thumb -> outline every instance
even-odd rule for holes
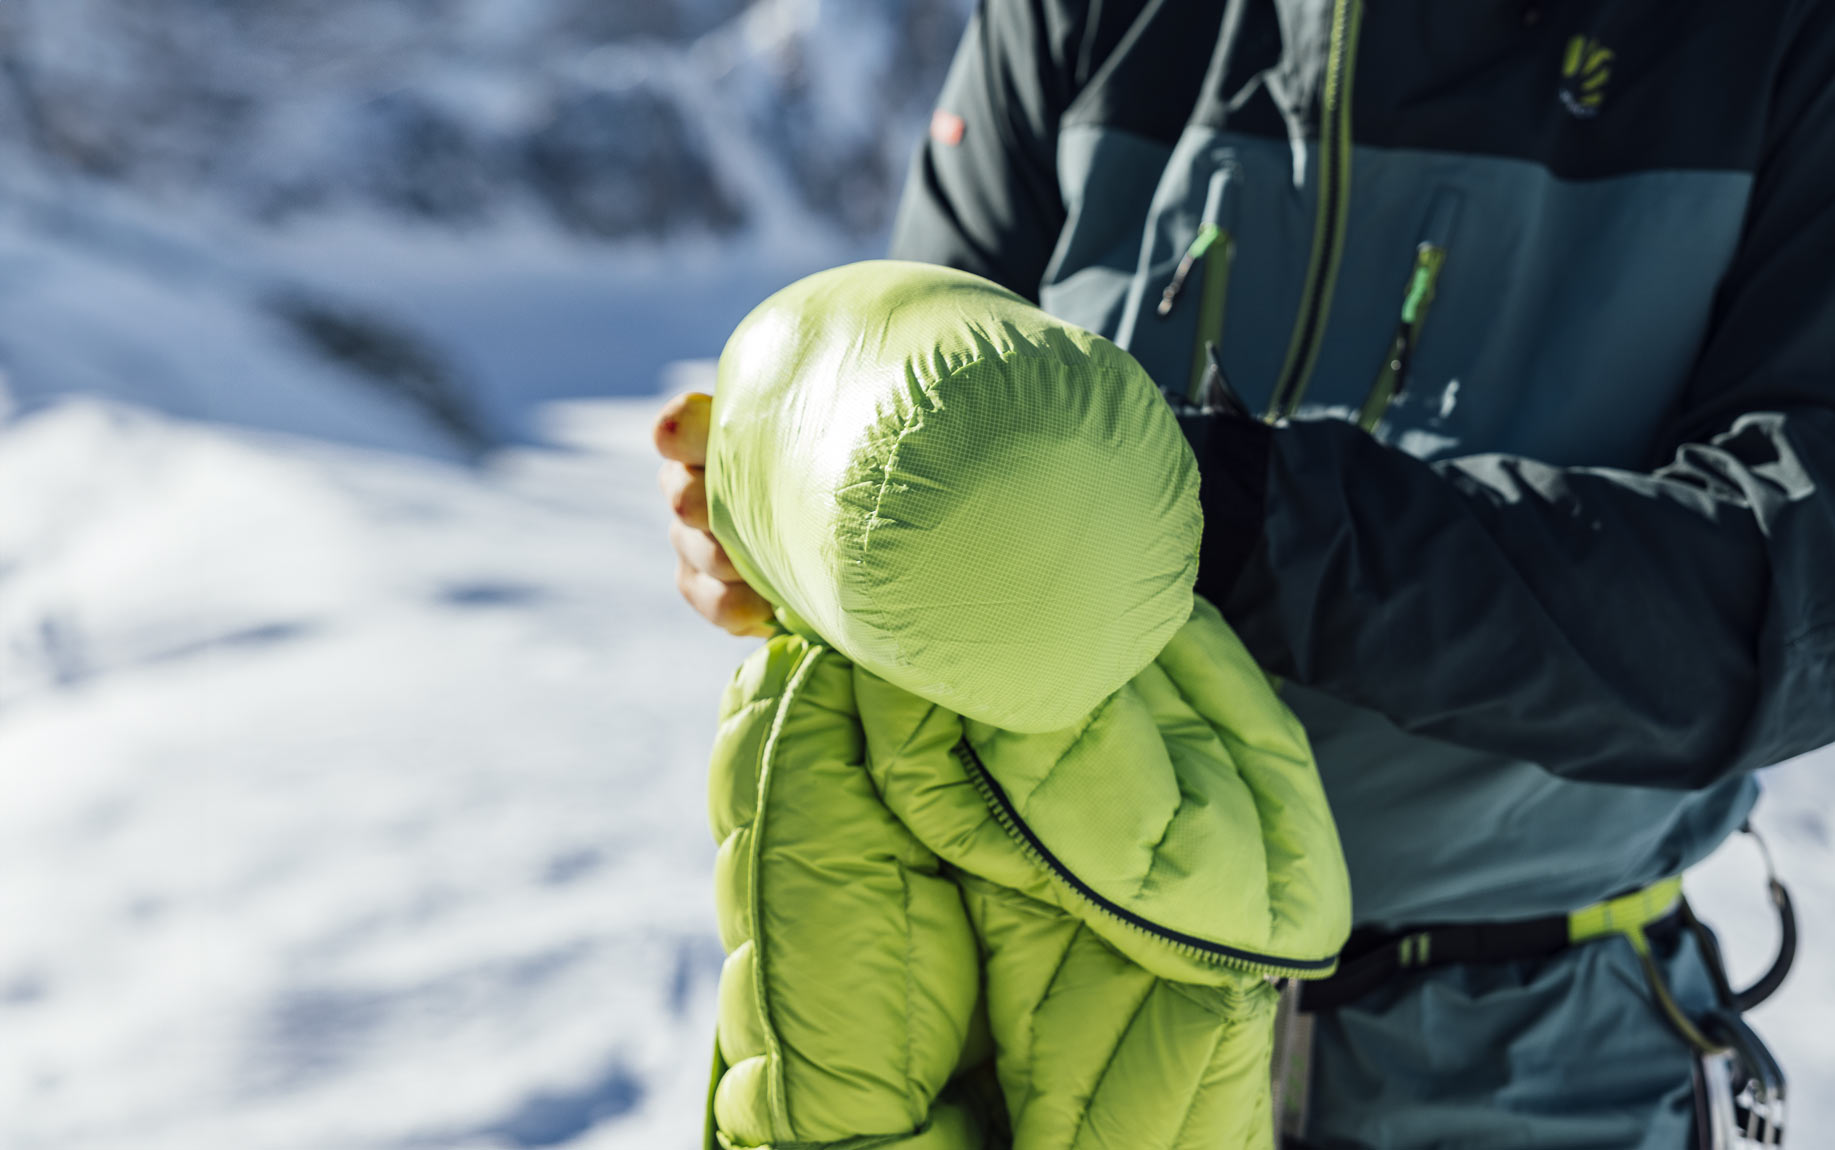
[[[653,440],[657,450],[665,458],[696,467],[705,466],[712,397],[701,392],[688,392],[669,399],[659,412],[653,431]]]

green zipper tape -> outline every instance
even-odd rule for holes
[[[1313,246],[1289,350],[1271,397],[1266,417],[1270,421],[1289,417],[1297,410],[1318,357],[1342,256],[1348,217],[1351,154],[1351,95],[1357,44],[1363,11],[1362,0],[1334,0],[1321,121],[1318,172],[1318,208]]]

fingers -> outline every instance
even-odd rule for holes
[[[708,573],[697,570],[684,558],[678,558],[677,586],[683,596],[697,612],[731,634],[747,636],[768,636],[774,632],[772,607],[757,592],[742,582],[723,582]]]
[[[705,466],[712,399],[706,393],[689,392],[669,399],[659,412],[653,431],[653,439],[657,450],[666,459],[694,467]]]
[[[680,557],[684,559],[695,569],[710,575],[724,583],[744,582],[743,577],[732,564],[724,549],[709,531],[692,528],[679,519],[671,521],[669,532],[672,544]]]
[[[668,400],[659,412],[653,431],[654,446],[665,459],[657,479],[675,517],[670,526],[670,539],[678,555],[676,580],[679,591],[695,610],[721,628],[735,635],[768,636],[774,632],[772,606],[743,580],[709,530],[704,470],[711,412],[711,396],[693,391]]]
[[[706,530],[709,525],[703,468],[672,461],[663,463],[658,474],[658,483],[675,516],[689,527]]]

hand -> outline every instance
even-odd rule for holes
[[[660,411],[652,434],[657,450],[666,459],[659,472],[659,484],[674,513],[669,536],[678,556],[676,579],[678,589],[694,610],[733,635],[768,636],[775,631],[772,606],[742,579],[709,529],[704,473],[712,397],[693,391],[669,400]]]

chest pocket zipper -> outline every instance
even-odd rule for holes
[[[1228,282],[1235,252],[1235,239],[1230,228],[1239,173],[1235,163],[1226,163],[1211,175],[1201,225],[1164,290],[1155,313],[1163,319],[1171,315],[1176,304],[1196,273],[1201,283],[1186,398],[1196,403],[1209,358],[1206,346],[1220,346],[1227,305]]]
[[[1443,192],[1433,202],[1422,242],[1417,245],[1413,267],[1405,288],[1395,331],[1379,372],[1360,410],[1357,421],[1365,430],[1373,432],[1406,386],[1414,355],[1435,296],[1447,252],[1447,241],[1457,214],[1458,198],[1450,192]]]

